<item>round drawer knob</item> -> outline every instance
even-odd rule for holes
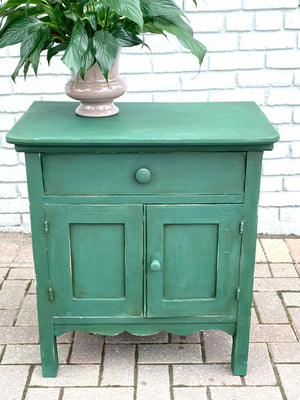
[[[151,181],[152,176],[150,170],[149,170],[146,168],[140,168],[136,173],[136,178],[137,182],[142,183],[147,183]]]
[[[161,265],[159,261],[157,260],[153,260],[150,265],[150,270],[153,272],[157,272],[161,270]]]

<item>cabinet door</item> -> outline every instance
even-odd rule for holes
[[[141,315],[143,311],[143,209],[141,205],[112,206],[102,205],[87,206],[83,205],[49,205],[46,209],[46,214],[49,225],[48,240],[48,253],[50,277],[54,293],[53,308],[56,315],[122,316],[131,315]]]
[[[222,315],[232,318],[236,318],[236,292],[238,285],[240,254],[240,237],[239,226],[242,214],[242,205],[154,205],[147,207],[147,315],[152,317],[157,316],[187,316]]]

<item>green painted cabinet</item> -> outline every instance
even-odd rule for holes
[[[221,329],[233,336],[232,361],[233,374],[246,375],[256,235],[256,217],[263,150],[271,150],[279,136],[255,103],[178,103],[120,104],[120,115],[105,119],[86,119],[74,115],[75,103],[35,102],[6,137],[9,143],[15,143],[16,151],[25,151],[32,229],[34,258],[37,282],[37,295],[43,376],[56,376],[58,366],[56,337],[67,331],[82,330],[109,335],[127,331],[139,335],[151,334],[164,330],[178,334],[187,334],[206,329]]]

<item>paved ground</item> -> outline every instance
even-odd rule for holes
[[[0,400],[215,400],[300,400],[300,239],[259,239],[257,250],[257,259],[248,374],[243,378],[232,376],[230,369],[231,338],[227,334],[217,331],[211,331],[185,336],[169,335],[165,333],[140,338],[125,334],[112,337],[106,337],[79,332],[65,334],[59,338],[59,352],[60,366],[57,378],[42,378],[41,374],[35,298],[35,287],[30,240],[28,235],[0,233]]]

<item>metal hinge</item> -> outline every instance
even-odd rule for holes
[[[236,300],[239,301],[240,299],[240,287],[238,287],[236,291]]]
[[[240,221],[239,230],[240,234],[243,234],[244,230],[244,220],[242,220]]]
[[[48,290],[49,295],[49,299],[52,303],[53,302],[55,298],[55,294],[53,288],[52,283],[53,282],[49,281]]]
[[[48,221],[44,221],[44,233],[47,234],[48,234],[49,229],[49,225]]]

